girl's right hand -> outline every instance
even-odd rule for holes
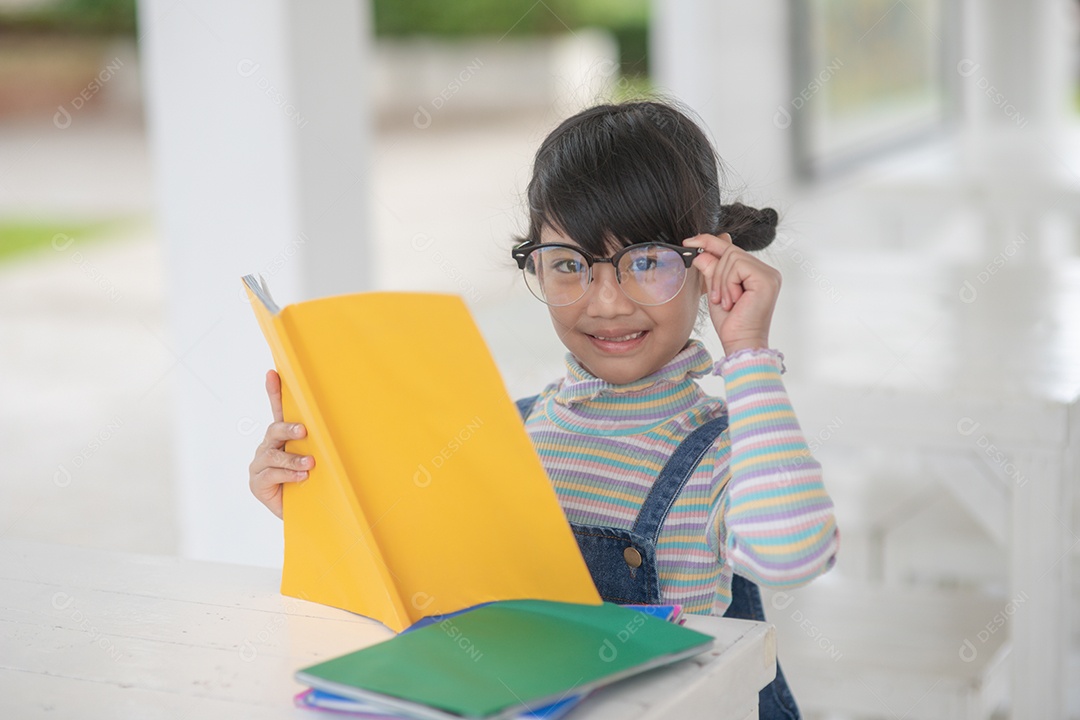
[[[283,421],[280,376],[273,370],[269,370],[266,376],[266,388],[272,408],[274,422],[270,424],[249,468],[249,487],[256,498],[265,505],[279,518],[283,517],[282,507],[283,483],[301,481],[307,478],[308,472],[314,465],[314,458],[283,451],[286,440],[303,438],[307,431],[301,423],[287,423]]]

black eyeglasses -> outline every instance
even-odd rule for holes
[[[621,249],[609,258],[594,257],[578,247],[559,243],[532,244],[526,242],[512,248],[512,256],[522,270],[526,283],[533,295],[550,306],[563,306],[571,304],[583,297],[593,279],[592,266],[597,263],[607,262],[613,264],[620,289],[633,301],[646,306],[662,305],[672,299],[681,291],[693,259],[705,248],[693,248],[658,242],[634,244]]]

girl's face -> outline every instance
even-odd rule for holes
[[[641,306],[625,295],[618,285],[614,269],[609,262],[593,265],[593,279],[584,296],[572,304],[560,307],[548,306],[554,327],[562,342],[584,368],[595,376],[613,384],[630,383],[657,371],[685,347],[695,323],[701,297],[706,291],[701,273],[691,265],[682,289],[671,301],[657,306]],[[562,243],[579,246],[576,242],[549,226],[544,226],[540,240],[544,243]],[[636,336],[631,339],[616,340],[629,335]]]

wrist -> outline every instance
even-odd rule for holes
[[[767,347],[746,347],[739,350],[734,350],[727,354],[720,360],[714,363],[714,374],[725,376],[735,368],[744,367],[748,361],[761,367],[762,360],[765,364],[774,366],[782,375],[787,371],[784,362],[785,356],[781,351]]]
[[[725,354],[729,356],[742,350],[753,349],[768,349],[768,341],[764,338],[754,338],[752,339],[740,340],[728,342],[721,341]]]

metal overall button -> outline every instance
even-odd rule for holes
[[[638,550],[631,546],[626,548],[623,552],[623,556],[625,561],[629,567],[634,568],[640,567],[642,564],[642,556]]]

